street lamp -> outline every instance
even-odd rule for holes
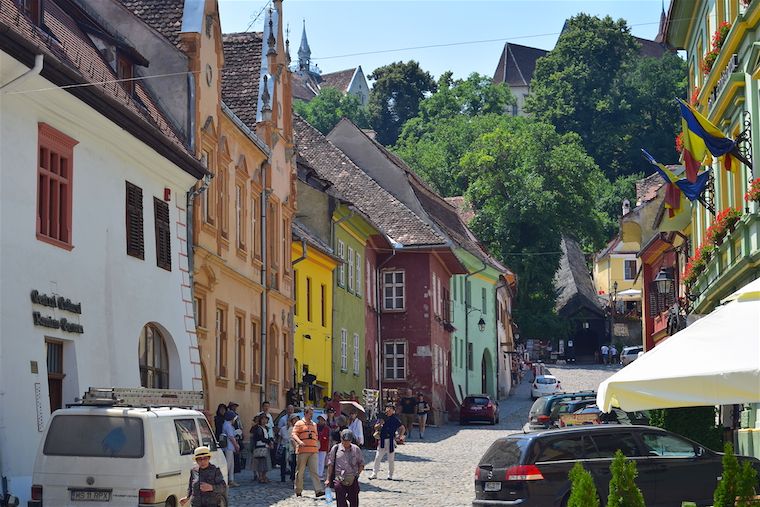
[[[659,294],[668,294],[672,292],[673,287],[674,279],[669,268],[662,267],[654,280]]]
[[[484,332],[486,327],[486,323],[482,317],[482,315],[478,322],[478,328],[480,332]]]

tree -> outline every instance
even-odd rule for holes
[[[369,128],[369,117],[367,109],[361,106],[359,99],[353,95],[345,94],[333,87],[327,87],[322,89],[318,95],[309,102],[296,100],[293,105],[295,112],[300,115],[310,124],[326,136],[341,119],[345,117],[351,120],[358,126],[362,128]]]
[[[569,473],[569,478],[571,482],[571,492],[568,500],[567,507],[599,507],[599,500],[596,488],[592,476],[588,471],[584,469],[580,462],[576,462]]]
[[[673,160],[675,154],[672,144],[677,127],[678,111],[673,98],[686,95],[686,64],[675,54],[659,58],[638,56],[639,44],[631,34],[625,21],[579,14],[568,21],[554,49],[537,62],[526,107],[536,118],[554,125],[560,133],[575,132],[581,136],[585,148],[611,181],[622,175],[633,174],[641,165],[640,147],[646,148],[656,157],[665,161]]]
[[[757,481],[757,473],[754,469],[749,461],[743,460],[741,466],[739,463],[733,451],[733,447],[731,443],[726,443],[724,447],[724,455],[722,461],[723,468],[720,480],[714,494],[714,507],[748,507],[754,504],[752,498],[755,494],[755,485]]]
[[[416,116],[419,111],[419,104],[427,94],[436,91],[436,83],[431,74],[422,70],[416,60],[407,62],[397,62],[378,68],[368,76],[370,80],[375,80],[369,99],[369,108],[372,126],[376,132],[378,142],[388,146],[395,144],[402,126],[407,120]]]
[[[477,139],[462,159],[461,165],[469,185],[466,194],[477,214],[470,227],[490,251],[515,271],[520,281],[515,308],[515,319],[520,322],[521,332],[526,338],[563,333],[566,325],[555,313],[554,276],[559,265],[561,234],[572,234],[587,245],[600,246],[603,240],[601,214],[594,206],[594,199],[604,179],[598,168],[585,152],[577,134],[560,135],[552,126],[522,118],[505,117],[502,124]]]
[[[621,451],[617,450],[610,467],[611,477],[609,484],[609,493],[607,501],[607,507],[646,507],[642,493],[635,483],[637,475],[637,469],[635,461],[628,461]]]
[[[716,409],[712,406],[704,407],[689,407],[650,410],[650,424],[684,436],[714,450],[720,449],[722,441],[722,431],[716,424]]]

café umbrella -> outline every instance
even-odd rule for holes
[[[668,338],[630,364],[601,383],[597,395],[597,405],[607,413],[615,406],[629,412],[651,409],[760,402],[760,278],[750,283],[724,300],[725,304],[681,331]]]

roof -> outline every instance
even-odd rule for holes
[[[664,185],[664,179],[656,172],[636,182],[636,188],[637,206],[650,201],[656,198],[658,194],[658,190]]]
[[[223,34],[224,59],[225,64],[222,74],[222,98],[225,103],[245,124],[251,127],[256,125],[259,85],[261,77],[261,70],[263,35],[260,31]]]
[[[331,182],[337,191],[363,213],[370,217],[377,226],[394,241],[403,245],[442,245],[446,240],[439,235],[401,202],[381,187],[368,175],[358,167],[340,150],[323,135],[298,115],[294,115],[294,132],[299,156],[324,179]]]
[[[316,97],[319,92],[320,86],[310,73],[306,72],[296,71],[291,73],[291,93],[293,98],[302,100],[307,102]]]
[[[328,244],[323,241],[315,234],[310,231],[307,226],[296,219],[292,223],[292,232],[293,236],[300,240],[305,240],[307,243],[321,251],[338,260],[340,260],[333,255],[333,249]]]
[[[575,314],[580,310],[585,309],[600,316],[604,316],[587,267],[584,255],[577,241],[563,234],[561,241],[562,256],[559,267],[555,275],[554,283],[557,294],[555,309],[561,317],[568,318]]]
[[[165,37],[174,45],[179,47],[180,41],[179,35],[181,31],[184,7],[184,0],[119,0],[124,6]]]
[[[337,89],[343,92],[347,91],[357,68],[351,68],[327,74],[321,74],[321,88],[332,87]]]
[[[663,43],[637,37],[635,37],[636,41],[640,44],[639,56],[654,57],[658,58],[663,56],[665,53],[670,52],[667,46]]]
[[[130,96],[118,82],[114,69],[104,60],[102,55],[82,27],[86,27],[100,38],[106,33],[105,27],[93,26],[94,21],[75,5],[66,3],[66,9],[55,2],[43,2],[45,30],[38,29],[20,10],[17,3],[12,0],[0,0],[0,30],[3,49],[11,51],[12,56],[22,59],[29,52],[44,55],[44,65],[40,75],[58,85],[92,84],[88,86],[67,88],[68,92],[89,105],[198,179],[207,172],[188,149],[152,96],[139,80],[134,82],[134,93]]]
[[[444,199],[456,209],[458,214],[465,224],[469,224],[475,217],[475,213],[469,203],[468,204],[463,196],[456,196],[452,197],[445,197]]]
[[[493,81],[498,83],[503,82],[510,86],[529,86],[535,69],[536,62],[539,58],[543,57],[549,52],[546,50],[510,43],[506,43],[501,54],[494,76]]]

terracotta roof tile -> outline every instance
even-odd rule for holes
[[[321,88],[332,87],[344,92],[346,92],[353,76],[356,72],[356,68],[351,68],[327,74],[321,74]]]
[[[294,131],[299,155],[324,179],[331,182],[339,193],[365,214],[386,234],[394,241],[406,245],[441,245],[446,241],[408,208],[375,182],[371,177],[358,167],[339,149],[298,115],[294,115]]]
[[[577,241],[569,237],[563,235],[561,241],[561,248],[563,253],[560,260],[559,267],[555,275],[554,284],[557,294],[555,309],[561,317],[566,318],[574,314],[581,309],[585,309],[601,317],[603,314],[584,255]]]
[[[119,0],[124,6],[140,18],[147,24],[167,38],[174,45],[179,47],[180,39],[179,35],[182,27],[184,0]]]
[[[293,98],[302,100],[307,102],[313,99],[319,92],[319,85],[310,75],[299,72],[293,72],[291,75],[291,84],[292,96]]]
[[[636,182],[636,186],[637,206],[650,201],[656,198],[658,190],[664,185],[664,180],[657,172]]]
[[[259,85],[261,74],[261,67],[263,36],[262,32],[243,32],[223,35],[225,65],[222,74],[222,98],[232,111],[247,125],[252,128],[256,125]]]

